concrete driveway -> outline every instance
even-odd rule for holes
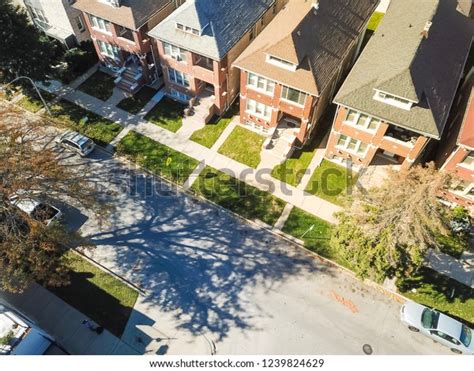
[[[374,354],[444,354],[450,351],[417,334],[412,333],[399,322],[400,304],[374,289],[364,285],[345,272],[320,262],[310,255],[263,230],[245,223],[206,203],[195,200],[163,183],[158,183],[98,150],[90,159],[68,159],[81,171],[85,171],[104,189],[115,193],[111,197],[116,208],[105,226],[100,227],[94,218],[85,218],[80,230],[98,246],[88,253],[91,257],[142,288],[146,294],[141,294],[122,339],[139,351],[149,354],[356,354],[363,354],[362,345],[371,344]]]

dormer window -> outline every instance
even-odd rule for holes
[[[180,23],[176,23],[176,28],[182,31],[198,36],[200,36],[200,31],[194,28],[186,26]]]
[[[410,110],[411,109],[414,102],[406,99],[389,94],[378,90],[376,90],[373,99],[377,101],[392,105],[393,106],[406,110]]]
[[[266,62],[285,69],[292,71],[296,71],[297,65],[294,64],[277,57],[271,55],[267,55]]]

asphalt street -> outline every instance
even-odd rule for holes
[[[66,160],[92,179],[112,202],[114,209],[104,225],[100,225],[97,220],[79,205],[74,207],[63,205],[71,227],[79,230],[98,246],[86,254],[143,289],[122,339],[141,352],[152,354],[352,354],[363,354],[363,344],[369,344],[375,354],[450,354],[449,350],[405,328],[399,320],[400,304],[376,289],[365,285],[346,272],[321,262],[303,250],[256,226],[251,225],[205,202],[200,201],[98,150],[89,159],[83,159],[68,155]]]

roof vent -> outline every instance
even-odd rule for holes
[[[319,10],[320,7],[319,0],[313,0],[312,6],[316,11]]]
[[[431,21],[427,21],[422,32],[421,31],[421,36],[425,37],[427,39],[429,35],[429,31],[432,25],[432,23]]]

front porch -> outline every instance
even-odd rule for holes
[[[301,120],[291,116],[283,115],[282,116],[277,125],[268,131],[268,136],[263,145],[262,155],[261,153],[262,160],[261,164],[271,169],[280,164],[290,157],[295,147],[295,143],[300,132],[301,128]]]
[[[368,167],[359,170],[360,177],[359,178],[359,184],[365,189],[369,189],[382,186],[385,180],[389,178],[391,171],[400,171],[402,168],[402,163],[406,160],[397,155],[393,156],[381,150],[379,150],[375,155]]]

